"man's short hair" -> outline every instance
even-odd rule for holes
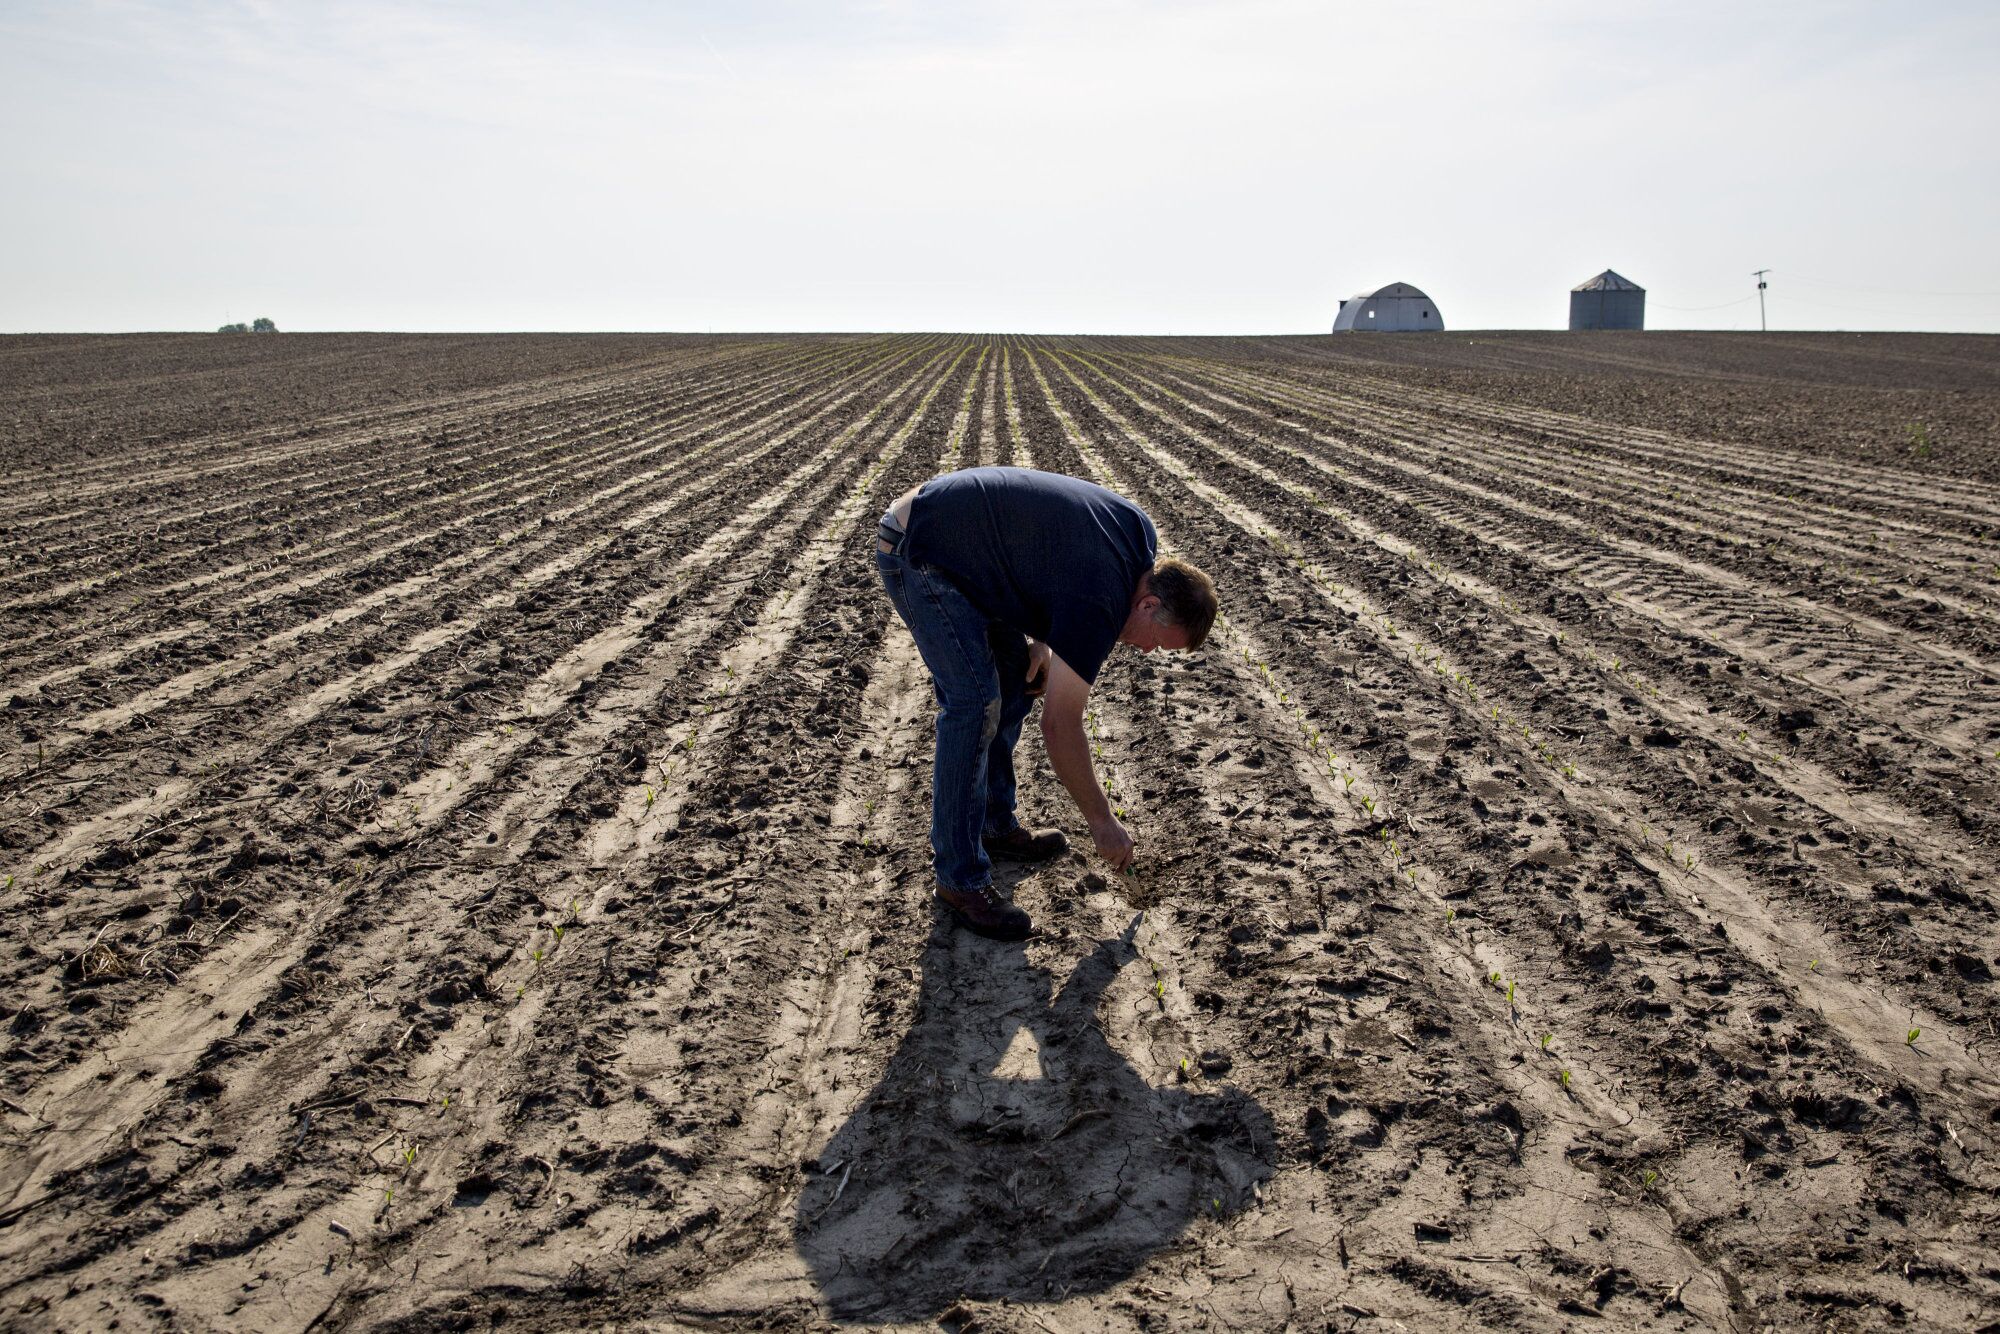
[[[1207,574],[1192,564],[1175,557],[1159,557],[1149,574],[1148,592],[1160,598],[1161,605],[1155,617],[1157,622],[1186,629],[1189,649],[1201,648],[1220,609],[1214,583]]]

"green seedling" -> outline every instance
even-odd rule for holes
[[[559,924],[553,927],[553,932],[555,940],[559,945],[567,928],[563,925]]]
[[[1445,918],[1447,924],[1454,922],[1457,916],[1457,912],[1455,908],[1447,910]]]
[[[539,947],[535,947],[532,952],[532,960],[538,967],[544,959],[544,951]]]
[[[1190,1074],[1190,1063],[1187,1057],[1182,1057],[1179,1063],[1180,1074],[1185,1078]]]
[[[646,809],[650,810],[654,804],[656,799],[656,794],[655,789],[649,785],[645,789],[645,799],[644,804]]]
[[[1906,1046],[1913,1048],[1921,1033],[1921,1028],[1917,1027],[1913,1027],[1908,1030],[1905,1041]]]
[[[1553,1033],[1544,1033],[1540,1041],[1541,1048],[1544,1052],[1548,1051],[1551,1045],[1553,1037]]]
[[[1502,979],[1502,974],[1497,970],[1489,972],[1489,982],[1497,987],[1500,983]]]
[[[1506,997],[1511,1010],[1515,1004],[1515,982],[1511,980],[1507,983]]]
[[[1567,1092],[1571,1084],[1571,1072],[1566,1068],[1560,1071],[1559,1079],[1559,1083],[1562,1089]]]
[[[402,1156],[407,1168],[413,1166],[417,1156],[418,1150],[416,1146],[412,1145],[404,1148],[402,1152]]]
[[[1820,962],[1817,958],[1809,960],[1807,966],[1808,973],[1816,973]]]

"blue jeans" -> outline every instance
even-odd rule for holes
[[[1018,827],[1013,752],[1034,699],[1026,694],[1027,642],[1023,635],[990,621],[936,568],[903,559],[901,532],[884,526],[881,537],[896,543],[895,553],[876,552],[877,569],[897,613],[909,629],[932,678],[938,709],[933,774],[933,814],[931,834],[935,878],[943,887],[964,892],[985,889],[992,881],[991,863],[982,845],[982,836],[1007,834]]]

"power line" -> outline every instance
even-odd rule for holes
[[[1749,296],[1716,305],[1699,307],[1679,307],[1657,302],[1649,303],[1656,309],[1670,310],[1683,313],[1694,313],[1725,309],[1745,304],[1756,298]]]

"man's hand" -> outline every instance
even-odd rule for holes
[[[1042,696],[1048,682],[1048,666],[1053,653],[1047,645],[1031,638],[1028,642],[1028,663],[1025,678],[1028,684],[1025,693],[1032,698]]]
[[[1097,853],[1117,871],[1124,872],[1131,864],[1134,854],[1134,843],[1129,833],[1116,817],[1107,815],[1100,821],[1092,822],[1091,831]]]

